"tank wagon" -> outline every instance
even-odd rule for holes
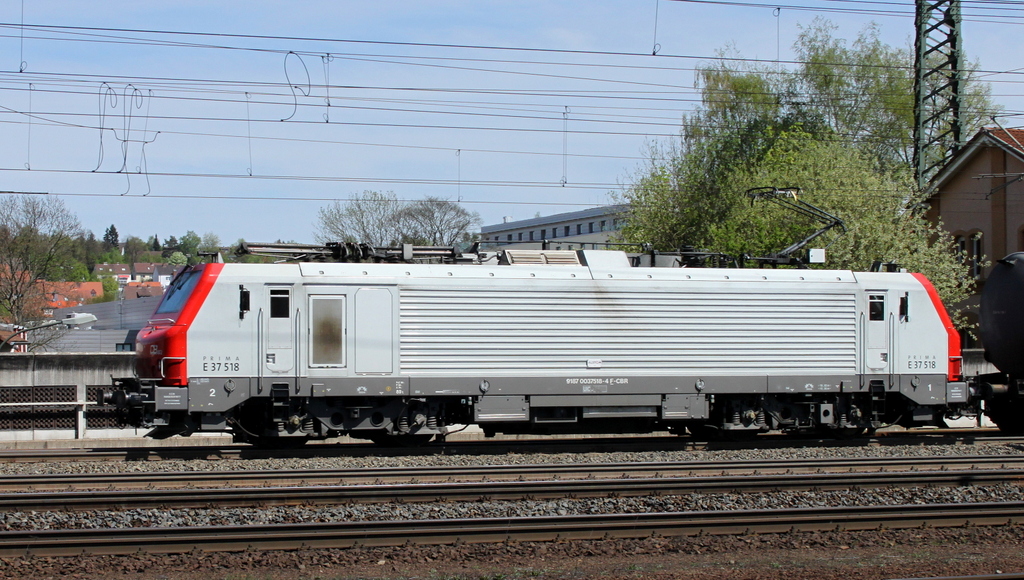
[[[980,391],[988,401],[987,413],[1004,432],[1024,433],[1024,252],[1017,252],[997,261],[986,280],[982,293],[980,315],[980,333],[985,349],[985,358],[1001,372],[979,377]]]
[[[237,440],[275,446],[346,434],[383,443],[414,443],[450,433],[458,425],[477,424],[486,433],[677,432],[751,434],[772,429],[857,433],[887,424],[939,424],[943,417],[976,413],[969,389],[961,377],[959,338],[932,285],[921,274],[819,270],[635,267],[623,251],[506,251],[472,264],[356,263],[202,264],[180,273],[137,341],[137,377],[118,379],[104,401],[117,404],[132,425],[154,427],[153,436],[229,430]]]

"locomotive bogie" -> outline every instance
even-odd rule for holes
[[[242,440],[323,438],[343,434],[374,439],[445,436],[456,425],[476,424],[486,433],[682,432],[711,428],[721,431],[870,429],[896,417],[903,421],[939,417],[968,403],[969,395],[958,374],[959,348],[951,325],[929,282],[916,274],[814,270],[740,270],[631,267],[624,253],[579,251],[563,264],[494,265],[301,263],[297,264],[208,264],[192,270],[189,284],[177,283],[188,296],[169,294],[155,316],[167,316],[139,334],[140,374],[140,380],[123,388],[135,424],[158,426],[165,431],[228,430]]]

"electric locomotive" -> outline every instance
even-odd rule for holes
[[[253,264],[208,263],[188,268],[175,279],[137,342],[137,376],[118,379],[104,400],[121,408],[128,424],[153,428],[153,437],[227,430],[239,441],[285,446],[344,434],[390,444],[419,443],[474,424],[487,433],[644,433],[659,430],[743,436],[774,429],[854,435],[886,424],[939,425],[944,417],[977,414],[968,386],[961,376],[959,338],[932,285],[921,274],[825,270],[640,267],[624,252],[588,250],[506,250],[491,254],[452,255],[451,263],[412,263],[420,250],[409,245],[396,250],[394,263],[365,263],[366,251],[335,244],[332,263],[314,251],[297,263]]]

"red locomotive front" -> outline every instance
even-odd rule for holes
[[[188,385],[187,366],[187,332],[195,316],[223,268],[223,264],[203,264],[182,271],[171,284],[149,323],[139,332],[136,342],[136,370],[138,378],[155,380],[165,386],[184,386]]]

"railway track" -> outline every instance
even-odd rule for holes
[[[320,523],[174,528],[135,528],[111,530],[83,529],[0,532],[0,557],[102,555],[263,550],[288,550],[318,548],[347,548],[355,546],[388,546],[527,541],[587,540],[673,536],[782,533],[805,531],[844,531],[1024,524],[1024,502],[884,506],[849,508],[815,508],[745,511],[723,511],[504,518]]]
[[[1024,469],[1024,455],[981,455],[977,456],[849,458],[765,461],[691,461],[627,463],[448,466],[298,470],[261,470],[15,475],[0,475],[0,491],[6,492],[167,489],[214,487],[288,486],[382,484],[531,480],[639,478],[755,475],[760,476],[820,473],[842,473],[971,470],[1001,470]]]
[[[777,433],[759,435],[754,440],[738,441],[704,441],[685,436],[598,437],[577,439],[477,440],[462,440],[432,443],[417,448],[383,448],[374,444],[365,443],[313,444],[298,449],[280,450],[261,449],[246,445],[128,447],[56,449],[0,449],[0,463],[79,462],[97,461],[224,460],[281,458],[459,455],[489,455],[515,453],[570,453],[709,450],[778,449],[800,447],[842,448],[847,447],[918,445],[959,445],[1011,443],[1024,443],[1024,437],[1005,436],[995,429],[951,429],[941,430],[901,431],[854,439],[799,438]]]
[[[959,463],[975,469],[948,470],[933,462],[933,470],[899,471],[878,469],[878,465],[906,467],[906,462],[832,462],[833,470],[825,473],[819,461],[818,472],[766,474],[759,469],[740,475],[726,475],[721,468],[707,468],[716,476],[665,476],[680,466],[668,464],[658,466],[636,465],[572,466],[576,471],[565,470],[565,466],[528,466],[526,470],[498,469],[499,474],[527,473],[534,479],[518,478],[495,481],[412,483],[407,479],[388,484],[360,484],[284,485],[257,487],[228,487],[126,490],[111,486],[106,494],[89,491],[0,493],[0,512],[113,510],[162,508],[166,509],[256,507],[284,505],[330,505],[364,503],[407,503],[506,500],[542,500],[563,498],[622,497],[681,495],[696,493],[757,493],[802,490],[831,490],[888,487],[947,487],[971,485],[1024,484],[1024,468],[1017,459],[1017,469],[998,468],[976,469],[987,462],[977,458]],[[466,471],[479,476],[489,471],[482,469]],[[850,465],[874,470],[858,471]],[[647,477],[638,477],[635,470],[646,473]],[[694,469],[684,464],[683,471]]]

